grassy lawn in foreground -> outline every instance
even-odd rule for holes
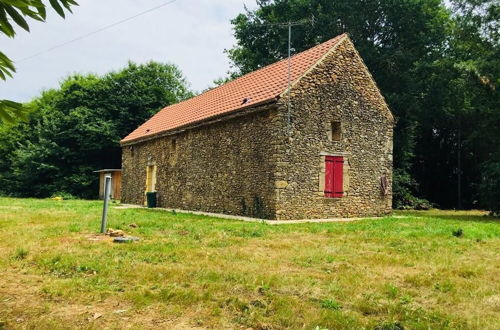
[[[345,223],[271,225],[241,222],[154,210],[110,208],[109,226],[141,238],[140,243],[118,244],[95,238],[100,224],[101,201],[64,201],[0,198],[0,327],[11,328],[175,328],[331,329],[344,328],[361,329],[434,329],[455,328],[500,329],[500,223],[498,219],[485,217],[481,212],[432,211],[422,212],[397,212],[394,217]],[[459,229],[464,231],[460,238],[452,234]]]

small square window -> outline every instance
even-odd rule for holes
[[[331,140],[334,141],[340,141],[341,139],[341,122],[339,121],[333,121],[331,124]]]

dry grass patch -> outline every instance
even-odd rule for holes
[[[140,243],[116,244],[95,235],[99,227],[101,203],[97,202],[8,199],[0,199],[0,321],[8,328],[132,328],[191,328],[316,329],[365,328],[369,329],[430,328],[496,329],[500,326],[498,322],[500,286],[496,278],[500,267],[500,229],[498,219],[484,217],[482,213],[432,211],[400,214],[396,217],[347,223],[304,224],[276,226],[141,209],[111,209],[110,226],[141,238]],[[464,232],[460,238],[451,234],[459,228]]]

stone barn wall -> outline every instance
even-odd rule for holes
[[[291,94],[291,122],[289,136],[281,139],[276,173],[277,219],[292,219],[350,217],[382,215],[391,212],[392,196],[392,152],[393,118],[372,78],[351,42],[347,38],[315,68],[301,79],[297,85],[293,86]],[[326,198],[324,193],[325,163],[325,155],[344,156],[344,198]],[[280,116],[282,125],[287,125],[286,95],[281,99]],[[335,141],[332,137],[332,122],[340,122],[341,128],[340,141]],[[384,175],[387,179],[388,189],[382,194],[381,179]]]
[[[296,219],[370,216],[387,214],[391,211],[392,197],[392,139],[394,120],[382,96],[350,40],[346,38],[291,89],[291,111],[287,106],[288,96],[286,91],[276,104],[249,109],[239,115],[231,115],[220,120],[165,136],[123,147],[123,176],[122,199],[124,203],[144,204],[147,165],[156,166],[158,205],[164,207],[222,213],[281,220]],[[340,198],[325,198],[325,156],[344,156],[343,183],[344,196]],[[340,123],[339,135],[331,128]],[[387,188],[382,189],[382,180]]]
[[[276,113],[276,108],[267,106],[260,109],[253,109],[249,114],[197,127],[174,134],[127,146],[123,146],[122,161],[123,178],[122,199],[123,203],[144,204],[146,180],[146,169],[148,165],[156,165],[156,189],[158,193],[158,206],[162,207],[240,215],[271,219],[275,218],[275,205],[274,176],[276,159],[274,142]]]

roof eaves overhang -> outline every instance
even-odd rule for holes
[[[120,141],[120,147],[130,146],[139,143],[159,138],[166,136],[177,134],[184,131],[197,127],[211,124],[213,122],[218,122],[230,119],[242,115],[246,115],[254,112],[245,112],[253,108],[258,108],[262,107],[264,109],[257,109],[260,110],[265,110],[265,106],[276,103],[281,96],[277,96],[272,98],[253,104],[220,114],[205,118],[198,121],[191,122],[185,125],[166,130],[153,134],[125,141],[123,140]]]

